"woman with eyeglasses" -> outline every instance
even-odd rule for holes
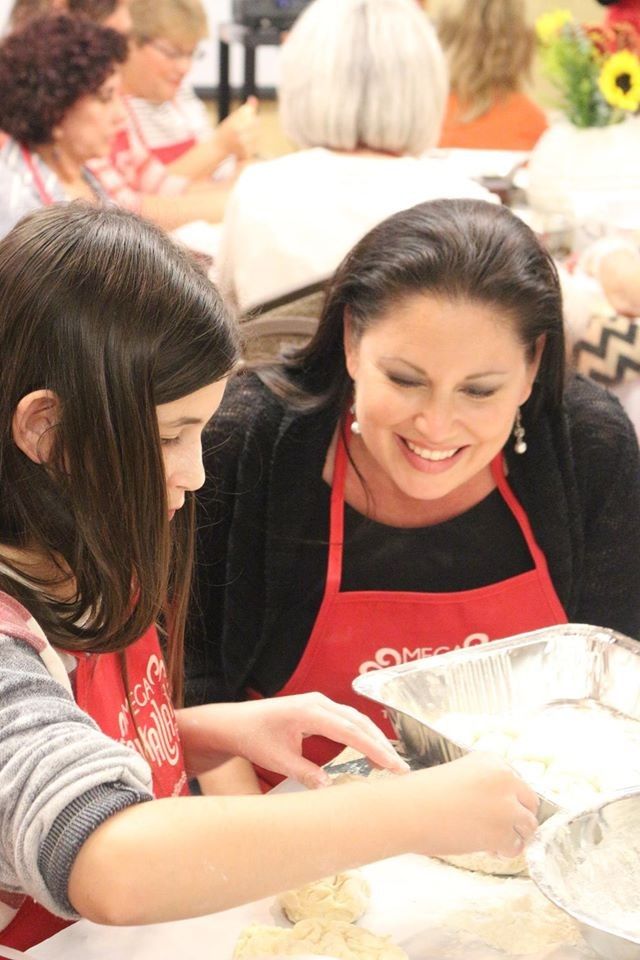
[[[122,73],[128,122],[119,136],[113,154],[114,164],[124,163],[130,150],[145,150],[166,165],[171,174],[187,177],[191,180],[211,176],[229,156],[243,162],[255,153],[256,121],[256,100],[243,106],[217,127],[213,125],[204,105],[186,79],[194,58],[198,56],[198,46],[208,33],[206,14],[200,0],[134,0],[130,7],[133,25],[129,57]]]

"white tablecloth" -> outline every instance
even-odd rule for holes
[[[485,895],[490,899],[494,912],[496,891],[500,890],[506,912],[511,898],[520,894],[529,880],[504,880],[465,872],[425,857],[407,855],[379,862],[362,869],[372,888],[372,902],[361,924],[377,933],[391,935],[394,942],[404,948],[412,960],[504,960],[507,955],[466,934],[458,933],[447,919]],[[239,932],[250,923],[287,925],[272,897],[221,913],[192,920],[140,927],[108,928],[82,921],[29,951],[40,960],[177,960],[231,960]],[[589,948],[558,945],[542,954],[529,954],[526,960],[593,960],[595,955]]]

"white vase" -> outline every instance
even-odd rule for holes
[[[581,129],[565,121],[553,124],[538,141],[531,154],[528,169],[528,199],[531,207],[542,212],[556,212],[570,215],[579,223],[592,219],[609,221],[611,227],[616,219],[636,219],[640,226],[640,118],[632,117],[620,123],[605,127]]]

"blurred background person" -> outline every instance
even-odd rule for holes
[[[10,19],[13,28],[19,27],[34,17],[48,13],[67,12],[73,15],[82,14],[97,22],[128,35],[131,28],[131,21],[129,11],[129,0],[16,0],[13,6]]]
[[[218,223],[222,219],[231,182],[214,183],[205,177],[227,156],[243,154],[252,136],[246,129],[254,122],[255,104],[237,112],[228,119],[219,136],[213,135],[212,142],[197,158],[196,164],[183,164],[180,169],[172,169],[156,158],[143,142],[132,133],[129,123],[130,115],[119,100],[119,122],[113,130],[109,149],[93,153],[88,167],[100,191],[115,203],[151,218],[170,231],[196,220]],[[38,9],[63,6],[75,16],[91,19],[128,33],[132,26],[128,0],[18,0],[13,12],[13,27],[18,30],[26,25]],[[39,77],[43,50],[33,54],[27,50],[24,55]],[[188,7],[187,0],[170,0],[173,8]],[[60,70],[62,61],[53,65],[54,73]],[[206,32],[206,18],[201,22]]]
[[[132,31],[129,58],[123,70],[123,82],[129,123],[121,136],[119,149],[127,150],[133,137],[174,172],[192,177],[208,176],[229,156],[243,162],[255,155],[257,128],[257,102],[254,98],[215,127],[203,102],[196,95],[187,77],[200,42],[209,34],[206,13],[200,0],[133,0],[131,5]]]
[[[90,158],[107,154],[114,134],[123,121],[118,68],[127,56],[127,42],[119,32],[98,25],[87,19],[60,14],[36,18],[4,39],[0,47],[0,126],[10,137],[0,152],[0,187],[3,199],[0,209],[0,235],[4,235],[24,214],[55,201],[82,198],[95,202],[105,202],[105,194],[85,164]]]
[[[605,22],[611,25],[619,23],[628,23],[634,26],[640,33],[640,0],[597,0],[598,3],[607,8],[606,13]]]
[[[448,56],[451,88],[439,146],[443,147],[530,150],[547,127],[544,112],[521,90],[530,73],[535,50],[535,34],[527,20],[524,0],[451,0],[437,20],[438,34]]]
[[[219,260],[219,283],[243,313],[327,279],[348,249],[373,226],[393,212],[436,197],[489,197],[479,185],[448,170],[446,161],[417,159],[438,141],[448,89],[446,60],[430,21],[415,0],[314,0],[298,19],[282,48],[279,96],[280,119],[286,134],[302,150],[244,170],[231,194],[224,223]]]

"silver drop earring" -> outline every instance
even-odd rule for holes
[[[525,429],[522,423],[521,413],[520,408],[518,408],[515,419],[513,431],[515,439],[514,448],[515,453],[521,455],[525,453],[527,449],[527,444],[525,441]]]
[[[361,435],[361,430],[360,425],[357,419],[356,420],[355,401],[350,408],[350,412],[353,418],[350,426],[351,432],[355,435]]]

